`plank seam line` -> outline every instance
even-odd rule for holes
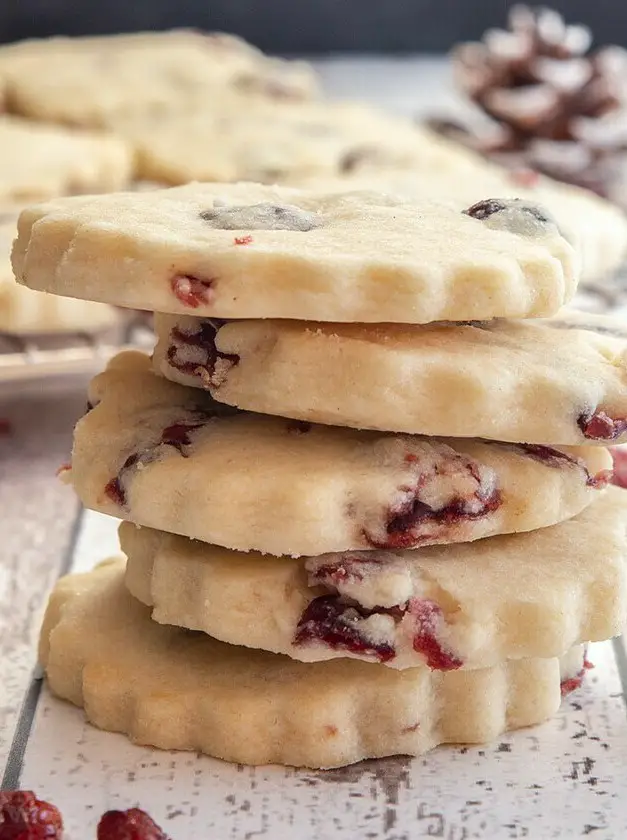
[[[0,785],[0,790],[14,790],[19,788],[24,758],[28,744],[43,685],[43,670],[39,664],[34,667],[32,676],[23,698],[5,768]],[[84,508],[78,503],[68,543],[55,582],[69,571],[72,565],[84,519]]]

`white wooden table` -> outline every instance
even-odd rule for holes
[[[55,578],[69,569],[85,569],[117,549],[115,522],[90,512],[77,518],[77,506],[70,491],[55,480],[54,471],[69,453],[72,424],[84,405],[84,381],[53,399],[49,393],[0,394],[0,418],[7,417],[14,427],[10,435],[0,435],[0,507],[3,527],[0,545],[0,770],[4,786],[33,788],[60,806],[66,819],[68,840],[94,839],[98,816],[108,808],[139,805],[149,811],[174,840],[220,840],[265,837],[274,840],[413,840],[427,836],[452,840],[516,838],[542,839],[592,837],[596,840],[627,839],[627,658],[620,641],[594,646],[591,656],[596,665],[583,689],[571,696],[553,722],[507,736],[488,748],[442,748],[420,760],[391,759],[326,773],[269,768],[248,769],[193,755],[162,753],[133,746],[120,736],[102,733],[84,725],[81,712],[50,698],[35,670],[35,645],[43,604]],[[442,110],[455,105],[440,61],[355,59],[326,61],[319,66],[329,90],[339,96],[368,98],[402,112]]]

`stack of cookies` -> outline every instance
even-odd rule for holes
[[[575,254],[545,210],[522,200],[487,199],[462,211],[443,205],[368,192],[324,193],[243,183],[191,185],[162,191],[59,199],[22,212],[12,260],[19,280],[34,289],[156,311],[158,343],[152,358],[123,352],[90,385],[88,413],[77,425],[69,478],[85,506],[124,519],[119,534],[128,565],[119,559],[61,581],[52,596],[41,636],[41,657],[52,691],[84,708],[93,724],[166,749],[196,749],[231,761],[329,767],[392,754],[417,755],[443,742],[475,743],[548,718],[559,706],[561,694],[582,682],[585,643],[619,634],[627,615],[627,494],[609,484],[611,459],[606,447],[627,435],[627,333],[619,323],[559,311],[575,291],[579,271]]]

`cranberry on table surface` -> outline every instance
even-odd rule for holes
[[[105,813],[98,824],[97,833],[97,840],[170,840],[167,836],[148,814],[137,808],[124,811],[111,810]]]
[[[38,799],[32,791],[6,791],[0,793],[0,840],[62,840],[63,834],[63,823],[61,815],[56,807],[45,801]]]

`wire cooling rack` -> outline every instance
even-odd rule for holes
[[[0,332],[0,385],[27,383],[89,374],[103,367],[106,361],[122,349],[130,348],[150,350],[154,343],[150,317],[145,313],[121,314],[118,326],[96,334],[82,332],[58,334],[16,335]]]

